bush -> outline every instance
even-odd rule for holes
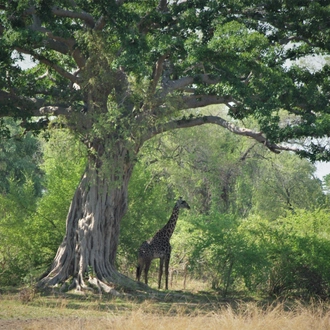
[[[0,211],[2,215],[0,222],[0,285],[17,285],[23,282],[30,283],[50,265],[65,233],[65,221],[71,200],[85,166],[85,154],[79,143],[64,130],[52,133],[48,141],[44,146],[44,162],[42,167],[44,171],[43,186],[43,193],[41,197],[37,197],[35,183],[30,177],[26,176],[23,185],[18,179],[11,179],[8,193],[0,195]]]
[[[273,265],[270,271],[269,282],[269,293],[272,295],[295,294],[300,294],[310,296],[316,295],[323,298],[329,294],[330,272],[330,262],[328,257],[330,252],[330,218],[329,214],[326,210],[322,210],[311,212],[300,210],[300,211],[285,218],[282,218],[271,224],[272,237],[273,243],[270,249],[268,258],[271,260]]]
[[[184,241],[185,246],[190,246],[188,254],[191,270],[195,277],[202,277],[209,281],[211,287],[219,291],[224,295],[233,290],[243,290],[251,293],[256,292],[273,296],[290,295],[317,296],[323,298],[329,294],[330,272],[330,262],[328,257],[330,253],[330,219],[326,210],[312,212],[300,211],[295,214],[271,222],[255,217],[243,220],[231,215],[222,214],[214,212],[207,216],[194,216],[192,220],[194,228],[189,227],[189,232],[180,231],[176,234],[182,237],[175,237],[176,242]]]
[[[0,195],[0,212],[2,215],[0,223],[0,239],[1,243],[0,248],[0,285],[15,285],[19,284],[29,271],[33,268],[34,264],[32,260],[35,257],[31,255],[30,250],[32,239],[28,234],[27,230],[29,226],[29,216],[35,212],[36,202],[34,183],[31,179],[26,178],[23,185],[13,179],[10,182],[7,195]]]

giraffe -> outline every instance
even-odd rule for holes
[[[139,249],[138,256],[138,264],[136,274],[137,280],[140,281],[141,274],[144,268],[145,278],[145,283],[148,284],[148,273],[151,262],[153,259],[160,258],[160,263],[158,283],[158,289],[160,289],[163,270],[164,260],[165,262],[165,289],[168,290],[168,283],[169,263],[170,259],[171,251],[170,239],[174,231],[177,221],[179,213],[180,208],[190,209],[190,207],[186,201],[182,200],[181,196],[177,201],[174,207],[170,218],[165,226],[161,229],[150,239],[142,243]]]

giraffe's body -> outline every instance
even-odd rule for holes
[[[173,209],[172,215],[166,225],[161,229],[150,239],[142,243],[139,249],[138,256],[137,276],[137,280],[140,281],[141,274],[144,268],[145,276],[145,283],[148,284],[148,273],[151,262],[153,259],[160,258],[160,264],[158,284],[158,288],[160,289],[161,281],[163,270],[164,260],[165,262],[165,278],[166,276],[165,288],[168,289],[168,272],[171,250],[170,239],[174,231],[177,221],[179,213],[180,208],[185,208],[190,209],[189,205],[184,201],[180,198],[176,203]]]

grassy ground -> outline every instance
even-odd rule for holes
[[[214,293],[173,291],[160,294],[156,294],[114,297],[107,295],[67,293],[63,294],[52,292],[44,296],[29,289],[18,290],[0,291],[0,330],[5,329],[63,329],[67,330],[86,329],[168,329],[175,330],[188,329],[261,330],[283,329],[294,330],[302,330],[306,329],[317,330],[330,329],[330,311],[328,303],[287,301],[283,302],[264,300],[231,298],[225,299]]]

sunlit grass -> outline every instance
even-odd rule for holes
[[[328,303],[312,301],[308,303],[287,301],[283,302],[258,300],[260,301],[224,299],[214,295],[169,292],[167,296],[158,297],[153,295],[142,298],[138,296],[132,297],[113,298],[106,295],[100,296],[93,294],[84,295],[71,293],[65,294],[55,294],[44,296],[37,294],[28,302],[23,302],[18,293],[0,295],[0,329],[64,329],[68,330],[85,329],[180,329],[186,329],[263,330],[303,330],[307,329],[316,330],[330,329],[330,312]]]

